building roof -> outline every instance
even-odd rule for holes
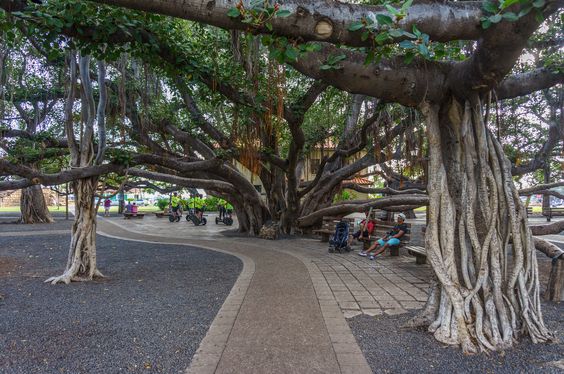
[[[359,185],[371,185],[374,183],[367,178],[355,177],[354,178],[342,181],[344,182],[342,183],[351,183]]]

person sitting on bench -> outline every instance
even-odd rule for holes
[[[369,212],[365,212],[366,217],[365,219],[361,221],[359,230],[349,236],[348,243],[349,247],[352,243],[353,239],[362,240],[361,235],[363,239],[365,238],[369,238],[370,235],[372,235],[375,226],[373,221],[371,220],[369,216]]]
[[[375,256],[385,251],[385,249],[391,246],[396,246],[400,244],[400,239],[408,230],[407,226],[405,223],[405,215],[401,212],[397,217],[397,223],[387,235],[383,238],[378,239],[375,243],[371,245],[366,252],[362,251],[359,255],[363,256],[367,256],[371,252],[376,249],[377,245],[381,247],[374,253],[369,256],[370,260],[374,260]]]

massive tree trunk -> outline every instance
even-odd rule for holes
[[[438,289],[432,292],[424,313],[414,319],[413,324],[427,322],[436,339],[447,344],[460,345],[465,353],[474,353],[480,350],[499,350],[511,347],[521,334],[529,335],[533,342],[551,341],[554,337],[544,324],[541,311],[538,272],[535,248],[527,222],[526,214],[512,181],[511,166],[497,141],[489,132],[482,118],[480,101],[476,98],[462,106],[454,99],[440,107],[428,104],[422,106],[426,118],[430,152],[428,191],[430,200],[426,242],[428,257],[438,280]]]
[[[72,281],[86,281],[91,280],[95,277],[103,277],[96,266],[96,214],[95,193],[98,181],[98,177],[91,177],[73,182],[73,188],[75,195],[75,219],[72,230],[69,254],[65,271],[61,276],[52,277],[46,280],[46,282],[57,283],[64,283],[68,284]]]
[[[40,185],[33,185],[33,186],[22,189],[21,192],[20,206],[21,214],[20,222],[25,224],[46,223],[53,223],[54,221],[49,211]]]

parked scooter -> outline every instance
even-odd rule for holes
[[[192,221],[192,223],[196,226],[202,225],[206,225],[207,224],[207,220],[202,214],[202,218],[200,219],[195,213],[193,209],[191,209],[188,212],[187,216],[186,214],[186,220],[188,221]]]
[[[222,223],[228,226],[231,226],[233,223],[233,219],[229,216],[226,215],[222,218],[216,217],[215,219],[215,223],[218,224],[221,222]]]

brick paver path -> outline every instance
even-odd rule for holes
[[[419,309],[425,301],[430,269],[427,265],[415,265],[415,259],[409,256],[391,257],[378,257],[376,261],[370,261],[354,252],[343,254],[328,254],[326,243],[311,239],[293,239],[273,241],[240,237],[226,237],[218,232],[227,227],[209,224],[205,227],[197,227],[185,222],[177,224],[153,217],[147,217],[143,220],[130,221],[117,218],[99,220],[99,230],[103,234],[130,239],[186,244],[231,253],[244,261],[244,270],[203,341],[187,373],[304,373],[367,373],[371,371],[345,319],[363,313],[370,315],[405,313],[409,309]]]

